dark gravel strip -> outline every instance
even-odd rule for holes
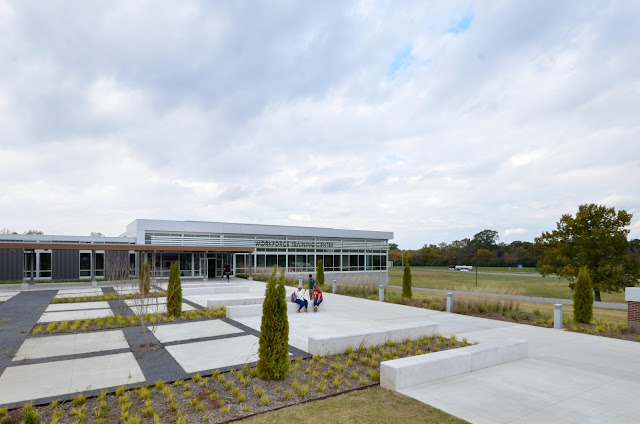
[[[133,316],[135,314],[131,308],[125,303],[124,299],[113,299],[108,301],[109,305],[114,315]],[[103,287],[103,293],[107,295],[111,294],[116,295],[118,294],[113,287]]]
[[[50,302],[56,294],[58,290],[48,290],[44,291],[25,291],[18,294],[9,300],[0,304],[0,375],[6,367],[11,365],[11,361],[24,341],[28,336],[32,329],[46,309]]]
[[[135,327],[123,328],[124,335],[131,348],[138,363],[148,383],[152,383],[159,380],[168,381],[172,381],[185,378],[187,374],[173,357],[169,353],[154,335],[146,327],[139,326]]]
[[[204,307],[196,303],[192,302],[188,300],[183,297],[182,301],[187,304],[197,309],[202,310],[200,309],[205,309]],[[160,286],[152,285],[152,287],[161,292],[166,293],[166,290],[162,289]]]
[[[47,363],[51,363],[54,367],[56,362],[61,361],[94,357],[108,355],[113,354],[126,353],[131,351],[127,348],[122,348],[120,349],[116,349],[106,350],[94,352],[88,352],[80,354],[63,355],[57,356],[33,359],[28,359],[17,361],[12,361],[12,366],[30,365],[34,364]]]

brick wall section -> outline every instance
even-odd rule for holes
[[[640,330],[640,302],[628,301],[628,326],[636,329]]]

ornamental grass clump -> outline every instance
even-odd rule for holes
[[[589,324],[593,317],[593,310],[594,294],[590,274],[587,267],[582,267],[579,272],[573,294],[574,308],[573,313],[575,322]]]
[[[288,324],[284,270],[276,279],[277,268],[275,267],[267,283],[260,333],[257,369],[260,378],[267,380],[282,380],[286,377],[289,370],[288,345],[289,324]]]
[[[178,262],[172,262],[170,269],[167,293],[167,311],[170,316],[175,317],[180,316],[182,309],[182,295],[180,273]]]

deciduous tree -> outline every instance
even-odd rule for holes
[[[491,250],[496,246],[499,239],[498,232],[493,230],[486,229],[474,235],[472,241],[471,239],[471,244],[475,245],[478,249],[482,249]]]
[[[632,215],[624,210],[616,212],[614,208],[596,204],[580,205],[575,217],[570,214],[564,214],[556,224],[557,228],[551,232],[545,232],[539,237],[535,239],[536,245],[544,255],[537,265],[538,271],[544,276],[555,275],[568,278],[572,289],[580,268],[585,267],[589,270],[596,301],[601,301],[601,292],[619,292],[627,286],[635,285],[639,276],[638,261],[630,256],[630,248],[627,236]]]

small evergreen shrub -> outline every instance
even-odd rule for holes
[[[267,282],[260,333],[257,369],[258,375],[265,380],[283,380],[289,371],[288,344],[289,325],[288,323],[284,271],[276,278],[276,266]]]
[[[322,286],[325,282],[324,265],[323,261],[324,260],[320,259],[317,264],[317,278],[316,278],[318,285]]]
[[[182,295],[180,273],[178,262],[172,262],[170,269],[167,293],[167,311],[170,316],[175,317],[180,316],[182,309]]]
[[[405,298],[412,298],[412,280],[410,266],[409,262],[407,261],[404,268],[403,276],[403,280],[402,297]]]
[[[573,294],[574,308],[574,320],[579,323],[589,324],[593,317],[593,310],[594,294],[589,271],[587,267],[582,267],[579,272]]]

